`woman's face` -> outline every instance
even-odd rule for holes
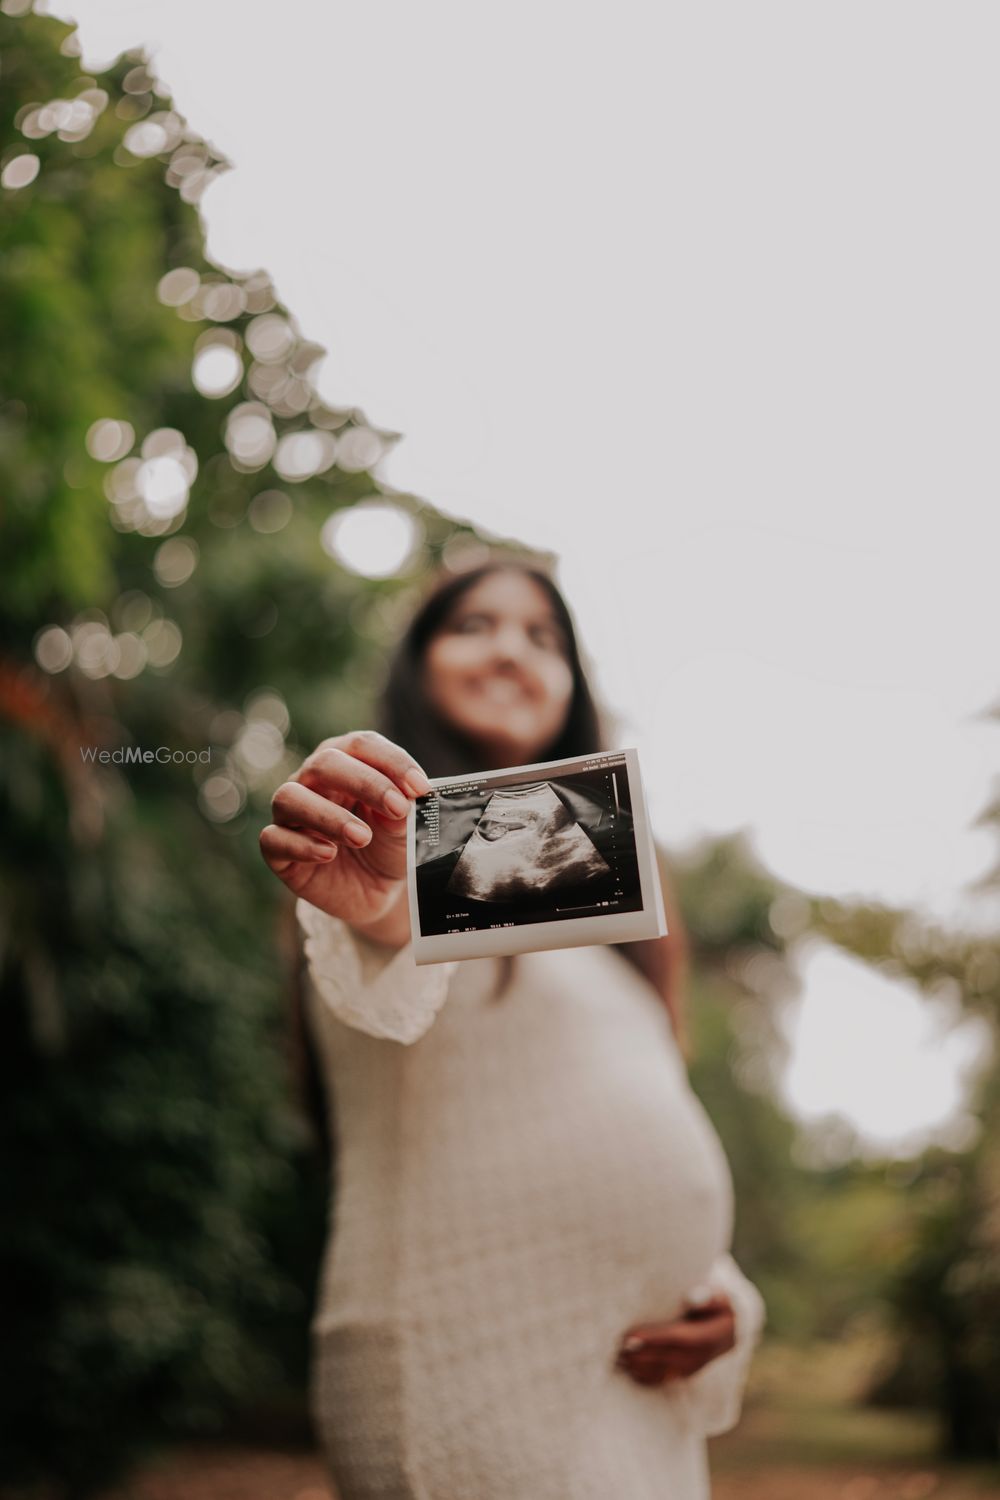
[[[575,687],[565,634],[543,587],[515,569],[489,573],[460,597],[427,645],[424,662],[424,692],[437,713],[455,730],[481,747],[488,765],[496,768],[528,763],[539,757],[563,729]]]

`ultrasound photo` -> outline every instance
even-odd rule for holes
[[[417,963],[591,943],[624,941],[660,935],[666,928],[635,751],[623,751],[576,760],[518,768],[462,780],[454,777],[435,781],[433,793],[416,801],[410,828],[410,899],[415,955]]]

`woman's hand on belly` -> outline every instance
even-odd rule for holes
[[[680,1317],[667,1322],[638,1324],[628,1330],[624,1336],[616,1361],[619,1367],[639,1384],[658,1385],[668,1380],[692,1376],[711,1361],[732,1349],[735,1344],[735,1317],[731,1301],[723,1294],[713,1294],[693,1305]]]

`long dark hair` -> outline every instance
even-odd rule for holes
[[[456,604],[483,578],[500,571],[518,570],[544,590],[565,637],[565,647],[573,678],[573,692],[566,720],[558,736],[537,759],[548,761],[596,753],[606,748],[604,728],[583,667],[575,627],[567,605],[549,574],[538,564],[498,557],[462,572],[439,575],[424,598],[396,646],[377,712],[377,728],[389,738],[407,749],[430,776],[460,775],[467,771],[495,769],[482,763],[480,749],[447,726],[432,710],[423,691],[423,664],[426,647]]]

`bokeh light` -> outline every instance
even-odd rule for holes
[[[300,482],[329,469],[336,460],[338,453],[337,440],[329,432],[308,430],[301,432],[287,434],[278,442],[273,461],[275,470],[287,481]]]
[[[274,452],[277,439],[270,412],[262,403],[242,403],[231,411],[227,420],[225,432],[225,441],[233,466],[244,472],[252,472],[265,466]]]
[[[108,103],[108,94],[102,89],[93,87],[84,89],[72,99],[54,99],[45,104],[31,104],[21,109],[15,117],[15,124],[26,139],[35,140],[44,138],[54,133],[62,140],[71,143],[85,139]]]
[[[136,488],[151,515],[156,518],[170,518],[180,513],[186,506],[189,492],[187,478],[181,463],[174,455],[164,455],[149,459],[141,464],[135,476]]]
[[[71,632],[74,658],[78,667],[86,676],[96,679],[108,676],[118,667],[120,660],[120,647],[108,628],[107,621],[103,618],[86,618],[75,621]]]
[[[135,432],[130,423],[111,419],[102,419],[93,423],[86,434],[85,444],[89,455],[100,462],[109,463],[122,459],[131,449],[135,440]]]
[[[243,374],[243,364],[235,348],[220,343],[214,343],[200,349],[195,355],[192,367],[192,381],[199,393],[211,398],[219,398],[228,395],[238,386]]]
[[[275,304],[275,293],[268,274],[263,271],[257,271],[246,277],[243,283],[246,300],[247,311],[252,314],[261,314],[270,310]]]
[[[165,306],[178,307],[191,301],[198,291],[201,284],[199,273],[189,267],[178,267],[166,273],[160,280],[157,287],[158,298]]]
[[[214,822],[227,822],[238,814],[245,804],[246,796],[244,789],[235,782],[230,776],[218,774],[210,777],[199,787],[199,803],[205,815]]]
[[[69,635],[63,628],[52,625],[44,628],[36,635],[33,648],[36,661],[43,670],[53,674],[65,670],[70,664],[73,654],[73,645]]]
[[[209,161],[208,147],[203,142],[183,142],[172,155],[165,176],[168,184],[179,189],[183,187],[186,178],[196,173],[206,171]]]
[[[140,96],[152,92],[155,85],[154,77],[145,64],[138,64],[127,73],[122,81],[123,90],[127,93]]]
[[[105,477],[104,488],[112,507],[111,521],[119,531],[137,531],[144,535],[154,536],[175,530],[183,523],[191,486],[197,476],[198,462],[196,454],[176,428],[161,428],[150,433],[142,443],[140,456],[122,459]]]
[[[275,489],[262,492],[253,498],[248,508],[248,518],[252,528],[262,534],[272,534],[282,529],[290,521],[293,514],[292,500],[283,492]]]
[[[181,139],[183,132],[183,125],[179,117],[171,111],[161,111],[135,123],[125,132],[124,143],[127,150],[137,157],[144,158],[158,155],[173,148]]]
[[[119,660],[113,671],[113,675],[121,680],[130,679],[139,675],[147,663],[147,651],[144,641],[134,632],[124,632],[114,637],[118,652]]]
[[[291,417],[304,413],[310,409],[314,400],[314,393],[308,381],[299,377],[284,364],[267,364],[254,362],[251,366],[248,376],[248,383],[251,391],[269,406],[278,416]]]
[[[144,439],[141,449],[142,462],[134,477],[135,490],[154,520],[174,518],[186,508],[190,487],[199,472],[197,456],[180,431],[172,428],[161,428],[153,431]]]
[[[135,478],[141,466],[141,459],[132,456],[121,461],[105,475],[104,488],[108,499],[114,506],[123,506],[137,499],[138,493],[135,483]]]
[[[284,737],[275,725],[264,719],[256,719],[248,722],[239,735],[233,747],[233,752],[250,774],[268,771],[280,761],[284,753]]]
[[[385,443],[378,433],[365,426],[354,426],[340,435],[337,458],[339,467],[349,472],[359,472],[373,469],[384,453]]]
[[[154,603],[142,590],[129,590],[119,596],[112,609],[114,620],[120,630],[128,632],[140,632],[154,616]]]
[[[387,578],[399,573],[411,560],[422,539],[422,529],[410,514],[391,502],[374,499],[334,513],[322,528],[321,542],[326,552],[344,567],[358,575],[369,578]]]
[[[218,174],[218,170],[211,170],[205,169],[193,171],[185,175],[179,186],[179,195],[183,201],[192,204],[197,204],[207,188]]]
[[[29,185],[38,175],[40,168],[40,159],[32,153],[23,153],[11,158],[0,173],[0,184],[4,189],[17,190]]]
[[[224,323],[239,317],[246,309],[246,297],[243,288],[228,280],[204,278],[196,298],[199,312],[202,316],[215,322]]]
[[[261,688],[247,698],[245,706],[247,718],[251,720],[264,720],[275,726],[283,736],[288,733],[290,726],[290,716],[284,699],[273,689]]]
[[[151,666],[162,669],[170,666],[179,654],[182,646],[182,633],[175,622],[165,619],[155,619],[142,631],[142,638]]]
[[[225,773],[231,786],[237,789],[252,790],[271,789],[294,770],[301,756],[291,753],[285,743],[290,726],[290,717],[286,703],[280,693],[272,687],[260,687],[246,698],[243,714],[230,710],[216,716],[211,725],[212,739],[229,743],[231,747],[226,755]],[[220,821],[220,811],[232,816],[227,809],[239,810],[232,795],[220,789],[215,808],[209,815]]]
[[[185,582],[191,577],[198,562],[199,550],[193,539],[186,537],[171,537],[160,545],[155,555],[153,564],[154,574],[163,587],[176,587]]]
[[[295,341],[295,335],[288,320],[276,314],[267,314],[255,318],[248,326],[245,332],[246,343],[257,361],[264,363],[273,363],[282,359],[290,352]]]
[[[810,916],[810,903],[807,897],[796,891],[789,891],[781,894],[772,901],[768,913],[768,920],[773,932],[787,943],[795,940],[807,927]]]

